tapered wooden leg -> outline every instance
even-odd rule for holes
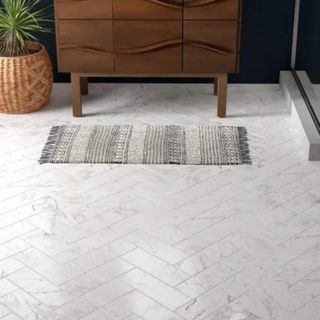
[[[214,95],[217,96],[218,94],[218,78],[214,78]]]
[[[81,79],[79,75],[75,73],[71,73],[71,78],[72,94],[73,117],[81,117],[82,115],[82,106],[81,87]]]
[[[218,77],[218,117],[226,117],[227,109],[227,89],[228,75],[226,74],[220,74]]]
[[[87,95],[88,93],[88,78],[86,77],[81,77],[80,80],[81,90],[81,94],[83,95]]]

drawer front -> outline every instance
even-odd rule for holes
[[[183,71],[187,73],[232,73],[237,72],[238,52],[238,22],[234,21],[184,21],[184,46]]]
[[[115,72],[120,73],[141,73],[148,74],[177,73],[182,72],[182,21],[164,21],[159,23],[159,21],[115,21]]]
[[[112,0],[56,0],[56,11],[57,19],[112,19]]]
[[[114,0],[114,19],[149,19],[179,20],[182,19],[183,5],[183,0]]]
[[[64,72],[114,72],[113,46],[113,26],[112,21],[104,20],[99,21],[85,20],[60,20],[58,23],[58,37],[59,71]]]
[[[240,13],[240,0],[184,0],[184,18],[187,20],[213,19],[216,20],[234,20],[239,19]]]

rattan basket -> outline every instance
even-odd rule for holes
[[[33,112],[40,109],[47,104],[51,93],[53,81],[52,68],[50,58],[44,46],[39,43],[33,42],[29,42],[27,45],[29,49],[32,53],[26,56],[10,57],[0,57],[0,112],[5,113],[11,113],[16,114]]]

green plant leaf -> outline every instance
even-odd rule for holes
[[[41,8],[41,0],[2,0],[2,7],[0,7],[0,56],[16,56],[29,54],[26,43],[28,41],[33,41],[37,40],[36,33],[41,32],[46,33],[52,31],[46,26],[47,23],[52,21],[46,13],[47,8]]]

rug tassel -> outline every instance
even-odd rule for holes
[[[248,140],[248,136],[247,129],[244,127],[240,127],[238,128],[239,132],[240,150],[241,151],[242,163],[251,165],[252,163],[249,146]]]
[[[49,136],[45,145],[42,151],[42,153],[40,159],[38,160],[39,164],[45,164],[50,162],[52,154],[53,154],[55,147],[56,144],[59,138],[61,130],[61,126],[53,126],[50,131]]]

